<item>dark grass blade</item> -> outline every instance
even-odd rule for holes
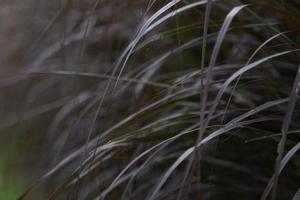
[[[208,142],[222,134],[226,133],[230,130],[240,127],[249,123],[253,123],[257,121],[249,120],[249,122],[245,121],[241,121],[248,117],[253,115],[261,111],[283,103],[287,101],[287,99],[281,99],[279,100],[272,101],[266,103],[235,118],[229,122],[223,127],[215,131],[198,143],[196,147],[191,147],[185,151],[180,156],[163,175],[161,179],[156,186],[154,190],[147,199],[153,200],[154,199],[161,188],[169,178],[176,168],[187,158],[200,146]],[[262,120],[266,120],[265,118]]]
[[[273,188],[272,193],[272,199],[276,199],[277,188],[279,175],[280,173],[282,158],[284,153],[285,145],[287,137],[287,133],[290,125],[293,114],[297,101],[300,85],[300,68],[299,66],[298,71],[296,77],[294,81],[293,87],[290,94],[289,101],[287,109],[283,122],[281,130],[282,130],[282,136],[280,142],[279,141],[277,152],[278,150],[278,155],[276,159],[276,161],[274,173],[274,178],[272,181]],[[269,184],[262,197],[262,199],[266,199],[270,190]]]
[[[280,163],[279,169],[279,173],[278,171],[279,175],[285,167],[293,156],[299,151],[300,147],[300,142],[293,147],[293,148],[289,150],[283,158]],[[272,188],[274,183],[275,175],[274,173],[273,175],[270,179],[266,188],[261,198],[261,200],[263,200],[267,199],[268,196],[271,191]]]

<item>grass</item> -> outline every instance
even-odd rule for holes
[[[12,36],[20,43],[13,44],[0,38],[0,42],[9,47],[3,56],[0,84],[2,104],[0,128],[2,152],[9,151],[13,147],[15,153],[3,165],[3,169],[10,169],[7,177],[15,177],[16,186],[20,179],[26,189],[13,193],[12,199],[85,199],[89,200],[120,199],[145,199],[149,200],[168,199],[297,199],[299,195],[299,129],[299,109],[298,100],[300,80],[299,65],[299,28],[300,5],[296,0],[286,1],[270,0],[266,1],[188,0],[111,1],[103,0],[84,2],[70,0],[39,4],[37,0],[28,0],[27,6],[2,2],[3,6],[22,10],[11,13],[17,20],[12,30],[19,33]],[[0,183],[0,188],[9,191],[10,185]],[[29,28],[22,25],[24,19]],[[11,176],[17,172],[18,176]]]

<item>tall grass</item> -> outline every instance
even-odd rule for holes
[[[171,199],[298,199],[300,182],[299,131],[298,98],[300,85],[299,58],[300,5],[296,0],[286,1],[270,0],[266,1],[188,0],[110,1],[106,0],[84,1],[53,1],[45,3],[35,0],[28,0],[27,6],[6,2],[0,3],[23,12],[10,13],[17,19],[13,30],[19,33],[12,36],[19,39],[17,44],[0,39],[8,48],[4,56],[1,79],[2,119],[0,123],[3,157],[12,157],[6,166],[13,166],[9,171],[10,176],[18,171],[16,177],[25,183],[18,199],[92,199],[96,200],[113,199],[144,199],[148,200]]]

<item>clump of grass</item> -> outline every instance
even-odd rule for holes
[[[32,43],[26,49],[20,45],[19,51],[23,53],[13,72],[2,76],[2,87],[7,89],[3,94],[3,102],[10,108],[2,114],[7,116],[1,123],[1,133],[10,132],[25,141],[19,148],[25,151],[19,155],[23,163],[29,160],[32,166],[26,169],[33,176],[26,191],[20,195],[19,199],[27,199],[35,193],[44,193],[47,199],[145,199],[149,200],[164,199],[225,199],[252,199],[296,199],[299,195],[299,159],[296,155],[299,148],[298,98],[299,88],[299,3],[295,1],[215,1],[211,0],[191,1],[181,0],[163,1],[151,0],[147,2],[135,1],[108,1],[80,2],[75,1],[55,2],[37,7],[37,11],[47,8],[57,8],[44,13],[36,14],[43,23],[32,37],[27,38]],[[32,138],[27,139],[28,133],[32,133]],[[19,94],[10,94],[11,90]]]

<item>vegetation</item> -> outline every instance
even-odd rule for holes
[[[4,49],[1,53],[2,73],[0,81],[1,93],[1,126],[0,199],[78,199],[82,200],[127,199],[165,200],[210,199],[291,199],[296,200],[300,198],[300,157],[297,153],[300,147],[299,136],[300,131],[298,98],[300,84],[299,51],[300,3],[296,0],[285,1],[273,0],[260,1],[244,0],[158,0],[140,1],[134,0],[52,1],[26,0],[1,2],[3,9],[0,13],[7,18],[14,19],[14,24],[2,23],[0,41]]]

